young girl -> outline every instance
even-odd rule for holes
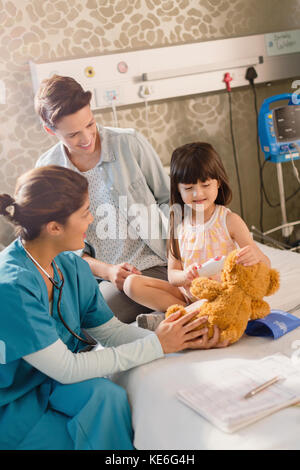
[[[200,265],[212,258],[226,255],[236,248],[240,248],[237,262],[246,266],[252,265],[260,261],[270,265],[269,259],[265,256],[254,242],[244,221],[236,214],[226,207],[231,202],[232,194],[224,167],[218,154],[210,144],[198,142],[184,145],[176,149],[173,153],[170,166],[171,186],[170,238],[168,249],[168,282],[137,275],[132,275],[127,278],[124,287],[125,293],[135,301],[155,310],[164,311],[172,304],[186,305],[196,300],[190,292],[189,288],[193,280],[201,275]],[[151,328],[152,314],[138,316],[138,325]],[[175,217],[179,207],[180,216]],[[220,274],[213,277],[220,280]]]

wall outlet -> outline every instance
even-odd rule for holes
[[[144,84],[146,85],[141,85],[140,89],[139,90],[139,96],[146,100],[150,98],[153,93],[153,86],[147,85],[149,84]]]
[[[108,103],[106,104],[111,104],[114,99],[115,104],[116,103],[119,101],[120,97],[119,89],[116,86],[115,88],[107,89],[104,90],[103,94],[104,102]]]

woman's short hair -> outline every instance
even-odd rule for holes
[[[35,97],[35,110],[41,119],[43,123],[51,129],[55,129],[58,122],[65,116],[75,113],[90,103],[93,94],[89,91],[84,91],[81,85],[77,81],[70,77],[61,76],[57,75],[53,75],[51,78],[43,80]]]
[[[26,241],[33,240],[39,236],[43,227],[50,221],[55,221],[65,225],[70,215],[76,211],[83,205],[88,192],[88,183],[86,178],[79,173],[64,167],[53,165],[37,168],[27,172],[18,178],[14,198],[7,194],[0,194],[0,215],[3,215],[16,226],[16,234]]]

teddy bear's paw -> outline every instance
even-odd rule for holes
[[[221,283],[217,281],[202,277],[193,280],[192,283],[190,290],[193,296],[199,299],[203,299],[212,300],[218,296],[222,291]]]
[[[199,277],[197,278],[196,278],[192,281],[191,288],[200,290],[206,287],[207,283],[208,280],[209,282],[209,279],[205,277]]]
[[[250,319],[253,320],[261,318],[263,318],[269,314],[270,312],[270,307],[268,303],[263,300],[252,300],[251,305],[251,314]]]
[[[178,311],[182,312],[181,313],[181,316],[186,314],[186,310],[185,309],[182,305],[174,304],[167,309],[166,314],[166,318],[172,314]]]

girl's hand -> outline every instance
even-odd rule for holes
[[[205,349],[221,347],[226,347],[228,342],[219,343],[219,331],[217,327],[215,327],[213,337],[209,340],[207,335],[208,329],[204,327],[198,330],[194,329],[206,323],[208,317],[202,317],[194,319],[198,312],[192,312],[181,317],[179,311],[174,313],[160,323],[155,332],[157,335],[165,354],[180,351],[186,349]]]
[[[261,261],[260,253],[256,247],[256,246],[252,245],[248,245],[239,250],[239,251],[237,255],[237,259],[236,260],[237,264],[241,264],[245,266],[250,266],[255,264]]]
[[[184,286],[189,288],[193,280],[194,279],[200,276],[199,275],[197,268],[199,268],[199,265],[195,263],[187,267],[184,272],[185,274],[185,282]]]

